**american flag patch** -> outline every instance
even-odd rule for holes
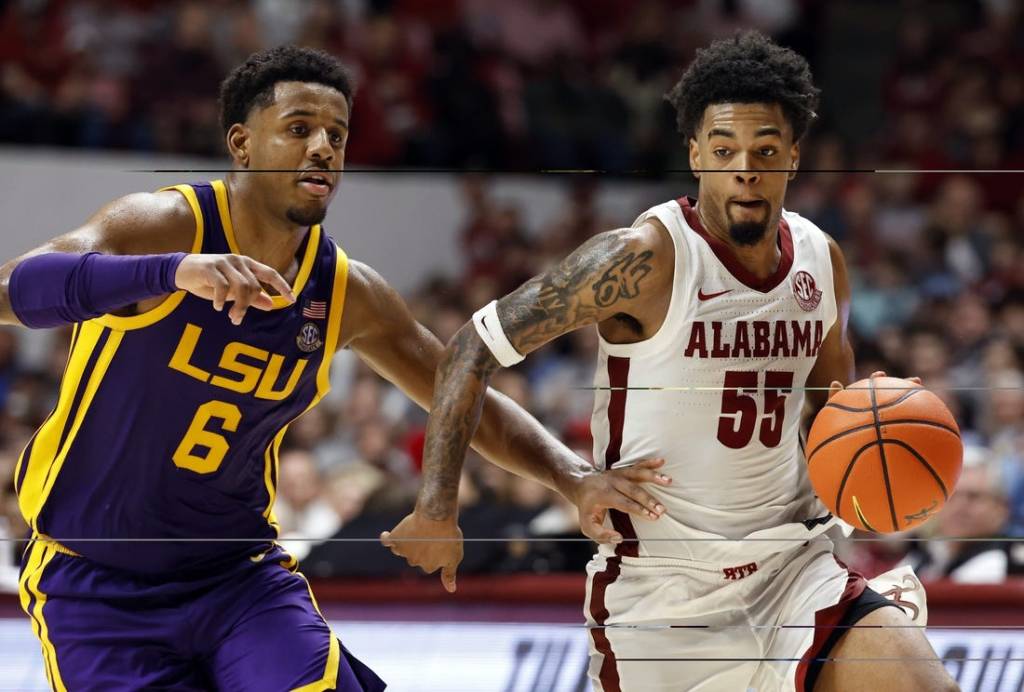
[[[322,320],[326,318],[326,301],[315,301],[307,300],[303,306],[302,313],[305,318]]]

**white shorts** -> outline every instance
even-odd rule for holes
[[[797,690],[803,692],[804,678],[813,659],[823,656],[828,637],[867,585],[863,577],[850,571],[835,558],[832,541],[824,536],[795,548],[746,565],[727,566],[671,559],[596,556],[589,565],[585,614],[591,628],[589,673],[595,689],[604,692],[676,692],[695,690],[709,692]],[[927,619],[923,589],[909,568],[900,568],[871,581],[873,589],[906,607],[915,624],[924,625]]]

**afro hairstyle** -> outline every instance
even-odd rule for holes
[[[811,121],[815,118],[820,90],[814,86],[810,69],[806,60],[793,50],[780,46],[758,31],[748,31],[714,42],[706,48],[698,50],[696,56],[679,81],[664,98],[676,109],[678,129],[687,140],[695,137],[707,106],[726,103],[753,103],[778,104],[792,127],[794,141],[799,141],[806,132]]]

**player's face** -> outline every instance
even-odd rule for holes
[[[690,140],[690,163],[699,178],[699,207],[703,220],[715,229],[728,232],[731,239],[739,245],[754,245],[764,238],[768,229],[778,225],[788,181],[797,168],[800,146],[793,142],[792,130],[779,104],[763,104],[727,103],[708,106],[696,136]]]
[[[283,214],[290,222],[301,225],[313,225],[322,221],[340,182],[348,133],[349,110],[347,101],[342,93],[328,86],[303,82],[281,82],[276,85],[274,103],[264,108],[253,108],[244,127],[248,132],[245,161],[239,161],[248,169],[271,169],[282,172],[254,174],[249,183],[260,191],[275,212]]]

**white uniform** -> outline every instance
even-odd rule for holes
[[[667,509],[658,521],[634,520],[614,511],[610,521],[628,540],[614,548],[605,545],[588,567],[586,615],[592,632],[590,673],[597,690],[616,691],[795,689],[807,669],[803,656],[814,657],[822,642],[811,625],[838,621],[848,603],[863,591],[865,581],[834,559],[831,538],[844,528],[817,499],[809,483],[799,434],[805,385],[821,344],[838,317],[827,237],[812,222],[784,210],[778,235],[782,259],[776,274],[761,281],[744,270],[724,243],[705,233],[688,199],[658,205],[639,217],[634,226],[656,217],[670,233],[675,249],[675,277],[667,316],[657,333],[643,342],[623,345],[601,341],[592,424],[597,462],[614,469],[646,458],[663,457],[672,486],[647,488]]]

